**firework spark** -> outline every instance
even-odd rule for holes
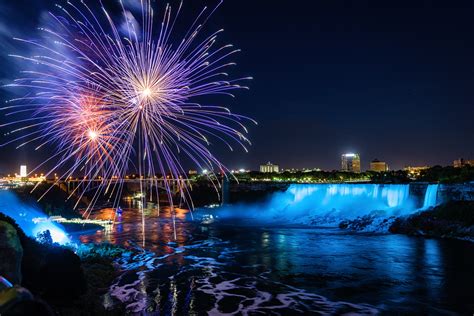
[[[15,126],[11,134],[22,131],[23,135],[8,142],[17,142],[21,146],[37,142],[36,149],[53,144],[56,151],[48,161],[58,161],[50,172],[68,166],[63,179],[81,171],[85,175],[80,196],[92,186],[85,179],[101,178],[100,184],[89,209],[102,193],[114,195],[117,204],[126,174],[133,165],[138,169],[141,191],[164,184],[170,205],[173,210],[172,184],[177,185],[182,199],[192,208],[189,183],[182,165],[183,158],[192,161],[198,168],[210,170],[208,176],[218,190],[215,174],[229,172],[208,148],[215,141],[221,141],[233,150],[232,142],[247,151],[246,144],[251,144],[246,136],[245,123],[254,121],[246,117],[231,113],[226,107],[202,104],[197,101],[198,97],[223,94],[232,96],[232,90],[247,89],[238,83],[252,78],[229,79],[226,69],[235,65],[227,59],[239,51],[231,45],[218,45],[217,37],[223,30],[202,36],[205,24],[215,10],[203,9],[182,37],[175,41],[174,33],[183,4],[181,3],[175,13],[167,4],[161,19],[155,18],[150,0],[142,0],[139,24],[121,2],[122,20],[120,26],[102,5],[99,15],[84,1],[70,1],[64,6],[57,5],[60,14],[50,14],[54,26],[40,29],[45,36],[40,40],[18,40],[32,45],[41,53],[31,57],[13,56],[34,63],[38,67],[24,72],[25,76],[15,81],[10,87],[25,88],[34,93],[11,101],[4,109],[9,111],[8,115],[30,112],[30,118],[14,120],[7,124]],[[156,174],[162,174],[163,180],[157,179]],[[154,196],[159,200],[157,188]],[[148,198],[154,199],[151,190]]]

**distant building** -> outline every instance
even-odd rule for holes
[[[303,168],[303,173],[318,172],[322,171],[321,170],[320,168],[315,168],[311,169]]]
[[[251,170],[243,169],[244,168],[237,170],[231,170],[231,173],[234,174],[243,174],[251,172],[249,171]]]
[[[389,170],[389,167],[387,163],[385,162],[379,161],[378,159],[374,159],[370,164],[370,171],[379,172],[385,172]]]
[[[403,170],[408,172],[410,176],[415,177],[419,176],[421,172],[421,171],[426,170],[430,168],[429,166],[420,166],[416,167],[410,166],[408,166],[404,168],[405,169]]]
[[[474,160],[464,160],[463,158],[459,158],[461,159],[454,160],[453,165],[456,168],[460,168],[466,166],[474,166]]]
[[[265,173],[278,173],[279,171],[279,166],[273,164],[269,162],[265,165],[261,165],[260,168],[260,172]]]
[[[341,160],[341,170],[345,172],[351,172],[360,173],[361,171],[361,163],[359,154],[349,153],[345,154],[343,154]]]
[[[190,175],[197,175],[198,173],[198,171],[196,170],[189,170],[188,173]]]

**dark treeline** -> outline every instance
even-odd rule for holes
[[[420,174],[410,174],[408,171],[402,170],[382,172],[374,172],[370,171],[359,173],[355,173],[336,171],[304,171],[276,173],[263,173],[254,171],[246,173],[235,174],[236,179],[240,182],[260,181],[316,183],[332,183],[358,181],[364,181],[378,183],[398,183],[421,182],[459,183],[474,181],[474,167],[470,166],[466,166],[461,168],[436,166],[420,171]]]
[[[453,183],[461,183],[474,181],[474,166],[468,166],[470,165],[459,168],[455,168],[451,166],[445,167],[439,166],[435,166],[431,168],[422,171],[417,179],[419,181],[430,182]]]

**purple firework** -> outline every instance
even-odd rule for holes
[[[174,15],[170,5],[166,6],[157,28],[150,0],[142,0],[138,22],[119,0],[122,11],[121,20],[118,24],[103,6],[101,14],[96,15],[86,1],[70,0],[65,7],[57,5],[62,14],[51,14],[53,26],[41,29],[45,35],[42,40],[19,40],[35,46],[42,53],[32,57],[14,56],[38,64],[35,70],[24,71],[27,75],[8,86],[28,88],[35,93],[11,101],[5,109],[11,109],[9,115],[31,111],[31,118],[13,121],[6,125],[18,126],[12,132],[30,131],[12,141],[22,141],[20,146],[36,141],[40,142],[37,148],[47,144],[54,144],[57,151],[53,156],[58,162],[52,170],[68,165],[67,177],[81,170],[88,179],[99,177],[102,181],[93,201],[102,193],[120,195],[124,177],[132,164],[137,166],[142,194],[147,188],[158,187],[158,181],[163,181],[172,210],[174,209],[171,188],[172,184],[177,185],[182,199],[191,207],[190,185],[182,164],[183,159],[191,160],[199,168],[211,171],[208,175],[217,189],[216,174],[229,172],[210,151],[209,146],[213,140],[223,141],[232,151],[232,142],[246,149],[245,145],[250,143],[246,136],[245,122],[255,122],[249,118],[232,113],[225,107],[197,103],[196,97],[220,94],[230,95],[233,90],[246,88],[238,83],[252,78],[228,79],[226,68],[236,65],[227,59],[238,51],[231,45],[219,46],[216,40],[222,29],[207,36],[201,35],[206,22],[215,10],[203,9],[179,41],[171,40],[182,8],[182,2]],[[150,200],[159,194],[157,190],[149,195]],[[90,181],[80,188],[91,189]],[[164,180],[156,178],[157,173],[163,175]]]

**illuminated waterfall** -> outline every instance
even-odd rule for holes
[[[423,207],[422,209],[424,210],[428,209],[437,205],[437,196],[439,185],[437,184],[431,184],[429,185],[428,186],[425,195]]]
[[[324,216],[330,213],[336,216],[346,218],[352,218],[367,214],[373,211],[383,211],[389,214],[399,214],[414,209],[414,202],[409,193],[409,185],[395,185],[391,184],[387,185],[371,184],[294,184],[289,187],[285,193],[274,195],[270,202],[270,207],[275,210],[280,206],[285,205],[284,210],[289,216],[295,215],[303,217],[310,216]]]
[[[45,214],[35,207],[19,200],[15,193],[7,190],[0,190],[0,212],[14,219],[19,226],[20,226],[27,236],[34,237],[39,233],[49,230],[53,241],[61,244],[65,244],[69,242],[69,240],[65,232],[59,225],[48,220]]]
[[[371,214],[383,217],[407,215],[417,212],[421,206],[418,199],[410,195],[410,184],[291,184],[285,192],[273,193],[265,203],[232,205],[222,208],[218,214],[223,218],[250,218],[269,222],[284,223],[310,224],[327,222],[335,224],[345,219],[352,219]],[[426,192],[426,196],[420,200],[424,201],[424,206],[434,206],[436,202],[437,185],[430,185]]]

